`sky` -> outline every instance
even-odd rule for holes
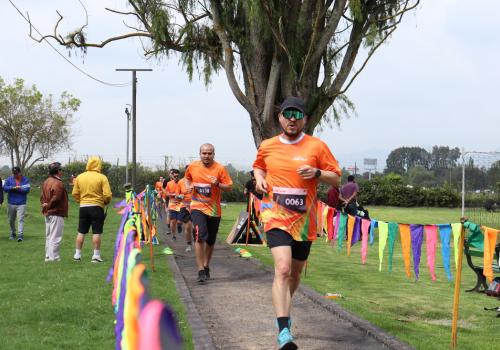
[[[377,170],[383,170],[387,156],[393,149],[404,146],[419,146],[429,150],[435,145],[463,148],[467,151],[500,151],[500,121],[498,105],[500,48],[500,21],[496,20],[500,9],[500,2],[493,0],[477,0],[472,7],[469,2],[456,0],[423,0],[417,10],[405,16],[402,23],[387,43],[378,50],[346,94],[356,105],[357,116],[342,120],[340,125],[314,133],[328,144],[343,168],[357,166],[363,172],[363,158],[378,158]],[[115,68],[151,68],[154,72],[139,72],[137,90],[137,160],[148,166],[162,168],[166,157],[173,165],[197,158],[200,144],[208,141],[216,147],[216,160],[224,164],[231,163],[242,169],[250,169],[256,153],[248,115],[232,95],[222,71],[207,88],[196,75],[191,83],[175,57],[167,59],[145,59],[140,42],[135,38],[107,45],[104,49],[89,49],[86,56],[55,46],[72,63],[96,78],[111,83],[130,83],[131,72],[116,72]],[[6,0],[0,6],[0,75],[9,85],[17,78],[23,78],[28,86],[35,84],[41,92],[58,96],[66,90],[83,102],[75,115],[73,147],[54,156],[54,160],[82,159],[87,155],[101,155],[107,162],[124,164],[126,156],[126,122],[125,107],[131,103],[132,87],[111,87],[97,82],[82,74],[45,43],[37,43],[28,37],[29,25]],[[12,0],[23,13],[28,12],[36,28],[43,33],[51,33],[58,18],[56,9],[65,17],[60,25],[61,33],[65,33],[85,23],[84,11],[77,0],[60,0],[46,1]],[[88,39],[95,42],[130,31],[122,24],[124,17],[106,11],[104,7],[127,10],[126,1],[107,1],[85,0],[88,15]],[[0,166],[9,164],[7,158],[0,158]]]

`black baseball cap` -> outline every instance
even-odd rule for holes
[[[296,109],[303,113],[305,113],[305,104],[303,100],[297,97],[291,96],[285,99],[282,103],[280,107],[280,112],[282,112],[287,109],[292,108]]]
[[[15,165],[12,169],[12,173],[14,174],[18,174],[22,172],[21,171],[20,167],[16,166]]]

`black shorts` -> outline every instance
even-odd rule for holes
[[[171,209],[167,212],[169,212],[169,216],[170,220],[180,220],[180,213],[181,212],[177,211]]]
[[[98,206],[89,206],[87,207],[80,207],[79,213],[79,217],[78,232],[84,234],[88,233],[91,225],[92,227],[92,234],[102,234],[103,230],[104,223],[105,217],[104,213],[104,209]]]
[[[219,226],[221,218],[209,216],[198,210],[192,210],[191,214],[191,218],[193,223],[193,237],[195,242],[206,241],[207,244],[211,246],[215,244]]]
[[[266,232],[267,242],[268,247],[272,248],[280,246],[290,246],[292,250],[292,258],[296,260],[303,261],[307,260],[311,249],[312,241],[295,241],[290,234],[280,229],[272,229]]]
[[[180,209],[180,212],[178,216],[178,220],[182,221],[184,223],[190,222],[191,220],[191,215],[189,211],[185,207]]]

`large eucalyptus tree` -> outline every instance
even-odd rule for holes
[[[52,39],[69,48],[103,47],[111,42],[132,37],[149,38],[144,46],[145,55],[168,56],[177,52],[190,78],[197,69],[208,83],[213,72],[223,69],[232,92],[237,100],[248,112],[255,144],[259,145],[262,140],[276,134],[279,129],[275,117],[276,107],[283,98],[290,95],[297,95],[305,100],[310,119],[306,130],[311,134],[319,123],[339,122],[342,116],[353,111],[354,107],[345,93],[377,49],[394,32],[406,13],[416,8],[420,0],[211,0],[129,0],[129,9],[125,11],[106,9],[114,13],[133,18],[136,23],[127,25],[131,32],[94,43],[84,33],[86,25],[65,36],[57,34],[57,24],[53,34],[36,40]],[[61,14],[58,23],[63,19]]]

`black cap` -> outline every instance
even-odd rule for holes
[[[18,174],[22,172],[21,171],[20,167],[16,166],[15,165],[12,169],[12,173],[14,174]]]
[[[305,106],[304,101],[299,98],[292,96],[285,98],[280,107],[280,111],[282,112],[287,109],[292,108],[296,109],[302,112],[303,113],[305,113]]]
[[[58,173],[61,169],[62,171],[62,166],[60,162],[54,162],[50,164],[49,164],[48,168],[49,172],[50,175],[54,175]]]

